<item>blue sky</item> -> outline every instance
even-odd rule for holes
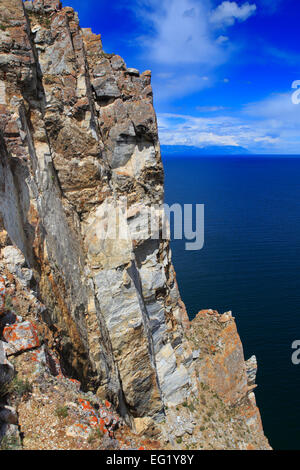
[[[72,6],[79,13],[81,27],[91,27],[95,33],[101,33],[105,52],[120,54],[129,66],[142,70],[151,69],[155,106],[158,116],[161,143],[169,145],[189,145],[201,147],[212,145],[227,145],[242,146],[254,153],[300,154],[300,105],[292,104],[292,83],[300,78],[300,55],[299,38],[300,2],[296,0],[253,0],[246,1],[190,0],[63,0],[63,6]]]

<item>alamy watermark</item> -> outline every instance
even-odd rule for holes
[[[292,95],[291,99],[293,104],[297,105],[300,104],[300,80],[294,80],[291,86],[293,90],[294,88],[295,90],[292,94]]]
[[[151,239],[172,240],[185,240],[185,249],[189,251],[201,250],[204,245],[204,204],[183,204],[175,203],[171,205],[163,204],[146,205],[140,203],[129,205],[126,196],[115,201],[111,200],[107,201],[101,207],[101,211],[97,213],[97,218],[102,221],[97,231],[97,238],[105,240],[127,240],[138,241]]]
[[[291,348],[295,350],[292,355],[291,358],[293,364],[295,365],[299,365],[300,363],[300,340],[296,340],[292,343]]]

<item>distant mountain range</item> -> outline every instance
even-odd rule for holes
[[[208,146],[199,148],[199,147],[179,145],[161,145],[161,151],[163,156],[189,156],[212,155],[248,155],[251,153],[246,149],[239,146]]]

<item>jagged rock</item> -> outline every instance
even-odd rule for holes
[[[36,326],[32,322],[27,321],[20,323],[16,323],[12,325],[6,326],[3,331],[3,337],[7,343],[5,345],[5,349],[7,356],[11,355],[35,348],[37,348],[41,345],[38,337]]]
[[[0,385],[3,384],[7,383],[11,381],[14,375],[14,369],[11,363],[7,360],[5,351],[4,344],[1,340],[0,342]]]
[[[4,315],[5,309],[6,289],[5,282],[4,278],[0,277],[0,316]]]
[[[129,75],[138,76],[140,75],[139,70],[138,70],[134,68],[127,68],[127,72]]]
[[[202,338],[200,344],[201,354],[197,362],[200,380],[208,385],[212,389],[216,391],[226,402],[233,404],[237,402],[245,396],[248,390],[246,369],[242,345],[239,336],[237,332],[236,325],[232,317],[228,315],[224,323],[220,322],[220,317],[217,311],[199,311],[192,324],[196,332],[199,327],[206,331],[206,337]]]
[[[253,355],[245,362],[246,366],[246,370],[248,379],[248,384],[249,386],[253,386],[255,384],[257,371],[257,360],[255,355]]]
[[[135,418],[134,421],[134,427],[137,434],[144,434],[149,428],[149,427],[153,426],[153,419],[149,418],[150,417],[147,417],[143,418]]]
[[[33,276],[33,271],[25,267],[26,263],[25,258],[21,251],[13,246],[5,246],[1,251],[1,255],[4,263],[7,267],[10,272],[14,274],[19,278],[20,282],[26,286],[29,285],[31,280]]]
[[[195,360],[199,358],[200,354],[200,349],[196,350],[194,350],[193,353],[193,360]]]
[[[114,77],[110,76],[112,77],[99,78],[95,79],[92,83],[94,89],[97,97],[99,99],[113,98],[117,98],[120,96],[120,92]]]

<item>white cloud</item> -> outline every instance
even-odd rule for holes
[[[257,8],[255,4],[250,4],[247,2],[240,6],[235,2],[227,1],[223,1],[216,9],[212,11],[210,18],[211,23],[215,25],[222,26],[230,26],[234,24],[236,20],[241,22],[244,21],[254,14]]]
[[[213,75],[216,68],[227,62],[235,47],[231,42],[228,34],[224,35],[224,29],[233,24],[232,18],[244,21],[253,12],[255,5],[244,4],[240,7],[234,2],[223,2],[214,10],[211,0],[135,0],[127,6],[135,13],[144,32],[143,36],[139,36],[139,43],[142,47],[142,53],[153,70],[153,82],[155,94],[155,99],[160,100],[178,96],[182,97],[213,85],[214,79]],[[202,77],[210,76],[210,80],[205,84]],[[215,18],[213,24],[211,18]],[[223,20],[220,18],[223,13]],[[231,8],[230,12],[227,5]]]
[[[291,100],[292,89],[289,93],[275,94],[260,102],[248,104],[238,113],[225,114],[212,117],[199,117],[176,114],[159,114],[159,127],[161,143],[168,145],[188,145],[201,147],[209,145],[229,145],[245,147],[254,153],[300,154],[300,105],[294,105]],[[219,110],[215,105],[211,110]],[[209,110],[198,108],[204,112]]]
[[[134,2],[131,7],[142,22],[148,26],[148,33],[141,38],[147,48],[147,52],[156,61],[164,64],[193,63],[207,64],[215,66],[227,59],[224,55],[224,46],[229,40],[228,36],[220,35],[217,30],[232,26],[236,20],[244,21],[256,11],[256,5],[247,2],[240,6],[235,2],[223,1],[216,9],[212,9],[210,0],[139,0]]]
[[[158,4],[155,0],[148,2],[142,2],[139,12],[140,16],[143,16],[144,21],[148,21],[151,27],[149,35],[144,38],[144,44],[147,48],[147,51],[155,62],[166,64],[194,64],[199,63],[207,65],[215,65],[223,62],[223,57],[221,49],[217,43],[209,24],[209,3],[205,0],[198,1],[192,0],[162,0]],[[153,6],[153,10],[149,12],[149,4]]]
[[[195,108],[199,111],[204,113],[211,112],[223,111],[225,108],[222,106],[198,106]]]
[[[221,44],[227,42],[229,40],[228,36],[221,35],[216,39],[216,43],[219,44]]]

